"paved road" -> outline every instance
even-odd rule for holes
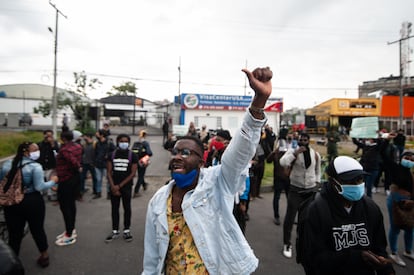
[[[20,255],[26,270],[26,274],[32,275],[41,274],[63,274],[93,274],[139,274],[142,270],[144,223],[146,208],[148,201],[154,192],[168,180],[167,162],[169,158],[168,154],[161,146],[162,136],[150,136],[158,132],[150,132],[149,138],[154,154],[151,164],[148,169],[148,176],[149,188],[141,197],[133,199],[132,230],[134,240],[129,244],[120,239],[116,240],[109,244],[104,243],[104,239],[111,230],[110,202],[104,198],[92,201],[90,194],[86,194],[83,202],[78,202],[77,224],[78,240],[74,245],[66,247],[57,247],[54,243],[54,238],[64,230],[63,220],[59,207],[50,202],[46,202],[46,221],[45,226],[49,241],[50,266],[44,270],[36,266],[37,253],[35,245],[30,235],[26,236],[23,241]],[[282,256],[282,227],[274,225],[272,219],[272,193],[263,193],[263,199],[258,199],[251,202],[249,212],[251,218],[247,226],[247,238],[260,262],[259,267],[254,274],[303,274],[302,268],[292,259],[287,259]],[[414,262],[407,261],[408,267],[404,268],[396,267],[397,274],[413,274]],[[385,203],[385,194],[375,194],[374,198],[384,211]],[[286,199],[282,196],[281,203],[281,213],[285,213]],[[115,128],[112,133],[117,133]]]

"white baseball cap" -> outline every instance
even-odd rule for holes
[[[363,170],[362,165],[358,161],[353,158],[346,156],[338,156],[331,162],[327,169],[327,174],[332,177],[336,178],[342,181],[351,181],[361,176],[369,174]]]

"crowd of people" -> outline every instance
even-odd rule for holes
[[[204,124],[199,131],[194,123],[190,123],[187,135],[178,138],[169,131],[167,120],[163,126],[163,147],[171,153],[169,167],[171,179],[154,194],[148,205],[145,224],[143,274],[249,274],[255,271],[259,262],[245,237],[247,227],[249,203],[262,197],[260,191],[266,163],[273,163],[273,216],[276,227],[283,224],[282,255],[291,260],[295,246],[292,233],[296,221],[301,244],[296,240],[296,254],[306,274],[396,274],[392,264],[406,266],[398,250],[398,238],[400,231],[404,231],[404,250],[402,254],[406,259],[414,260],[413,245],[413,226],[403,226],[397,219],[395,209],[397,204],[403,209],[414,209],[414,181],[411,169],[414,168],[414,153],[405,149],[405,137],[403,131],[387,133],[381,132],[377,138],[353,140],[358,149],[363,149],[360,159],[339,155],[337,145],[341,140],[340,135],[333,129],[326,134],[328,165],[326,171],[322,169],[322,155],[311,144],[311,137],[305,132],[291,132],[283,126],[277,136],[266,122],[266,115],[263,109],[272,91],[270,68],[258,68],[252,72],[243,69],[255,94],[239,129],[232,134],[226,129],[211,131]],[[95,133],[81,133],[64,128],[57,143],[53,138],[53,131],[46,130],[41,143],[25,142],[20,145],[14,158],[2,166],[0,179],[22,166],[26,197],[20,204],[5,207],[5,215],[10,237],[9,244],[15,254],[19,255],[25,222],[29,224],[31,234],[40,253],[37,264],[43,268],[49,265],[48,242],[44,227],[45,213],[44,193],[53,201],[55,193],[63,218],[64,230],[55,240],[57,247],[76,244],[76,201],[81,200],[88,190],[84,182],[89,173],[92,180],[92,199],[100,199],[104,191],[111,206],[111,231],[104,241],[109,243],[121,236],[127,242],[133,241],[131,230],[132,198],[140,196],[141,188],[146,190],[145,172],[153,153],[145,130],[139,132],[138,141],[132,144],[130,135],[119,134],[114,143],[110,137],[109,124]],[[384,177],[384,189],[387,195],[387,213],[383,213],[371,196],[377,191],[379,179]],[[279,205],[283,192],[287,201],[286,213],[281,213]],[[384,217],[389,219],[389,230],[387,235],[384,226]],[[121,228],[120,210],[121,202],[123,207],[123,227]],[[327,180],[321,181],[324,173]],[[138,174],[135,185],[133,179]]]
[[[14,157],[4,163],[0,171],[0,180],[16,173],[17,168],[21,168],[24,187],[24,198],[21,203],[4,207],[5,218],[9,235],[9,244],[13,252],[18,256],[24,233],[25,224],[28,223],[30,231],[40,253],[37,264],[43,268],[49,266],[48,241],[44,228],[45,216],[45,204],[43,195],[60,207],[63,219],[64,231],[56,237],[55,244],[59,246],[73,245],[77,241],[76,220],[76,201],[83,201],[83,196],[90,189],[84,184],[89,173],[92,180],[92,199],[100,199],[102,195],[102,190],[106,190],[107,198],[111,204],[112,232],[104,241],[109,242],[119,236],[119,211],[121,199],[124,211],[124,218],[123,239],[128,242],[133,239],[130,233],[131,215],[132,181],[139,167],[145,167],[149,164],[148,160],[143,161],[139,158],[152,156],[149,143],[144,141],[145,133],[140,132],[141,142],[145,142],[146,153],[140,155],[133,152],[130,148],[130,136],[124,134],[118,135],[115,144],[110,137],[109,124],[105,123],[103,128],[94,133],[82,133],[76,130],[70,130],[66,124],[63,125],[59,140],[55,140],[53,130],[47,130],[43,131],[43,140],[38,143],[30,142],[24,142],[20,144]],[[139,173],[139,182],[144,175]],[[106,187],[102,185],[106,182]]]

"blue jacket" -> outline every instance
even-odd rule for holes
[[[246,176],[243,172],[254,155],[261,133],[261,129],[266,120],[256,120],[247,111],[241,129],[237,132],[223,155],[221,165],[201,169],[196,188],[187,192],[183,199],[182,209],[185,220],[191,232],[199,253],[209,274],[250,274],[258,267],[258,261],[240,229],[233,215],[234,195],[243,188]],[[147,213],[144,244],[144,269],[142,274],[163,274],[169,241],[167,214],[167,200],[175,183],[173,179],[155,194],[149,203]]]
[[[37,191],[41,191],[49,188],[55,185],[55,181],[50,181],[44,182],[44,174],[42,166],[38,163],[26,157],[23,157],[21,164],[26,164],[22,169],[23,181],[25,188],[25,194],[31,193]],[[3,166],[0,172],[0,181],[6,175],[11,168],[12,160],[6,161]]]

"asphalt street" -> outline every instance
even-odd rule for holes
[[[45,227],[49,243],[50,266],[44,270],[36,265],[36,260],[39,254],[30,233],[25,237],[22,244],[20,257],[28,275],[42,274],[47,275],[88,274],[138,274],[142,272],[144,224],[147,204],[154,192],[168,180],[168,169],[169,153],[162,148],[162,138],[158,130],[149,130],[148,139],[154,152],[151,164],[147,171],[148,188],[141,197],[134,198],[132,202],[132,223],[131,232],[134,240],[128,244],[121,238],[108,244],[103,241],[111,231],[110,201],[103,197],[92,201],[91,193],[85,193],[83,202],[77,202],[77,214],[76,227],[78,236],[75,244],[64,247],[59,247],[54,244],[55,237],[64,231],[63,219],[58,205],[52,202],[46,201],[46,216]],[[259,266],[254,274],[304,274],[302,267],[295,262],[295,250],[293,259],[288,259],[282,256],[282,226],[277,226],[273,223],[272,192],[263,193],[263,199],[257,199],[251,202],[249,212],[250,218],[248,222],[246,236],[250,244],[259,260]],[[387,230],[388,226],[387,215],[385,211],[385,193],[376,193],[373,198],[383,210]],[[395,267],[397,274],[413,274],[414,262],[407,260],[407,268]],[[286,205],[286,197],[282,196],[280,203],[282,218]],[[114,128],[111,133],[116,134],[123,130]],[[400,250],[402,254],[402,234],[400,238]],[[121,209],[121,230],[123,218]],[[91,189],[91,184],[89,180],[87,184]],[[293,231],[293,241],[296,236]],[[133,136],[133,141],[138,137]]]

